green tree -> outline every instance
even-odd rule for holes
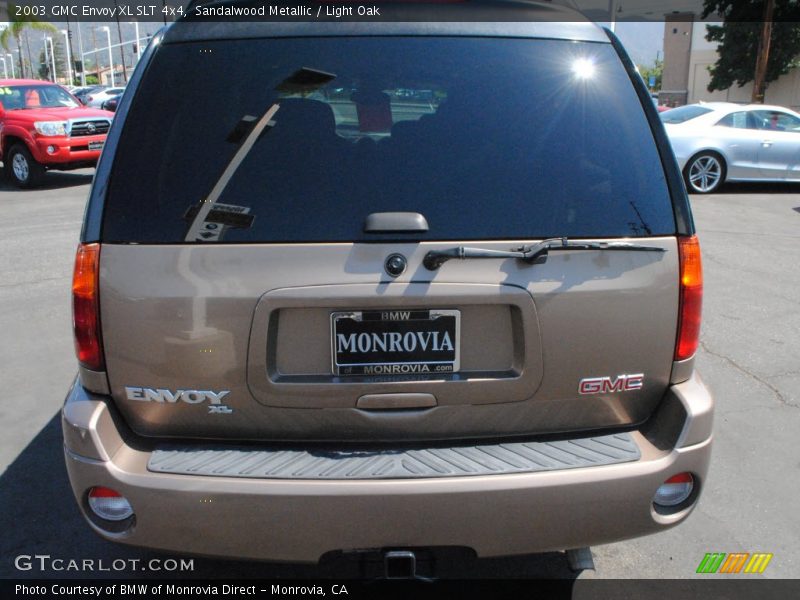
[[[719,43],[719,58],[709,70],[712,76],[707,91],[726,90],[735,83],[740,87],[754,80],[756,62],[762,26],[761,21],[765,4],[765,0],[704,0],[703,18],[717,13],[725,18],[722,25],[709,25],[706,40]],[[767,64],[765,84],[774,81],[794,67],[800,65],[800,4],[793,0],[776,0],[770,43],[769,60]]]
[[[640,67],[640,72],[647,86],[653,91],[660,91],[662,84],[663,64],[663,60],[656,59],[654,65],[645,67]],[[650,78],[652,75],[655,79],[655,84],[651,88],[650,83]]]
[[[25,73],[22,57],[22,52],[20,39],[23,32],[29,29],[53,33],[58,33],[57,28],[51,24],[40,20],[34,16],[27,16],[17,15],[17,5],[13,2],[9,2],[7,7],[8,15],[8,26],[0,34],[0,44],[6,51],[10,50],[9,46],[11,37],[14,38],[18,50],[19,60],[19,69],[20,77],[25,78]],[[30,49],[28,46],[28,63],[32,64],[30,53]]]

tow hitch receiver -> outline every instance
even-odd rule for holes
[[[416,556],[414,552],[406,550],[397,550],[393,551],[387,551],[384,555],[384,574],[387,579],[411,579],[416,578]]]

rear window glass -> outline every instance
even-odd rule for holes
[[[543,40],[472,38],[386,38],[382,37],[251,40],[161,46],[135,95],[115,156],[105,207],[102,240],[112,243],[374,241],[390,238],[433,240],[518,239],[559,236],[643,236],[675,233],[675,225],[663,170],[643,109],[628,76],[610,45]],[[425,215],[430,227],[427,233],[391,234],[364,233],[363,224],[370,212],[411,211]]]
[[[671,109],[660,114],[660,118],[664,123],[677,124],[682,123],[713,111],[711,109],[696,105],[688,105],[686,106]]]

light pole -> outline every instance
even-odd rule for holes
[[[137,20],[134,23],[135,28],[136,46],[135,45],[136,51],[136,62],[138,63],[141,53],[140,41],[139,36],[140,35],[139,28],[139,24]]]
[[[54,84],[57,82],[56,71],[56,66],[54,52],[54,46],[52,37],[46,36],[46,43],[49,42],[50,44],[50,55],[52,67],[53,79]]]
[[[105,32],[107,36],[109,61],[110,79],[111,87],[115,87],[115,83],[111,42],[110,28],[108,26],[104,26],[99,28],[100,30]]]
[[[4,73],[4,78],[8,79],[8,74],[6,62],[5,57],[0,57],[0,60],[2,60]]]
[[[9,62],[11,66],[12,78],[16,78],[15,72],[14,61],[12,54],[6,52],[6,56],[9,58]]]
[[[47,36],[45,35],[43,39],[44,47],[45,68],[48,72],[50,69],[49,62],[49,50],[47,42]],[[32,64],[31,67],[32,69]]]
[[[68,30],[60,30],[64,36],[67,58],[67,67],[68,85],[70,86],[74,85],[74,81],[72,71],[71,59],[69,39]]]
[[[86,81],[84,60],[82,41],[81,27],[81,23],[79,20],[77,29],[78,31],[78,35],[79,51],[81,59],[81,85],[86,87]]]
[[[609,0],[610,27],[610,31],[615,34],[616,26],[616,15],[618,8],[617,4],[617,0]]]

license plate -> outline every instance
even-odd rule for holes
[[[102,149],[104,145],[104,141],[92,141],[94,142],[89,142],[88,147],[89,150],[100,150]]]
[[[335,312],[331,314],[332,348],[332,373],[337,376],[364,375],[418,375],[453,373],[459,370],[460,311],[456,310],[380,310]]]

